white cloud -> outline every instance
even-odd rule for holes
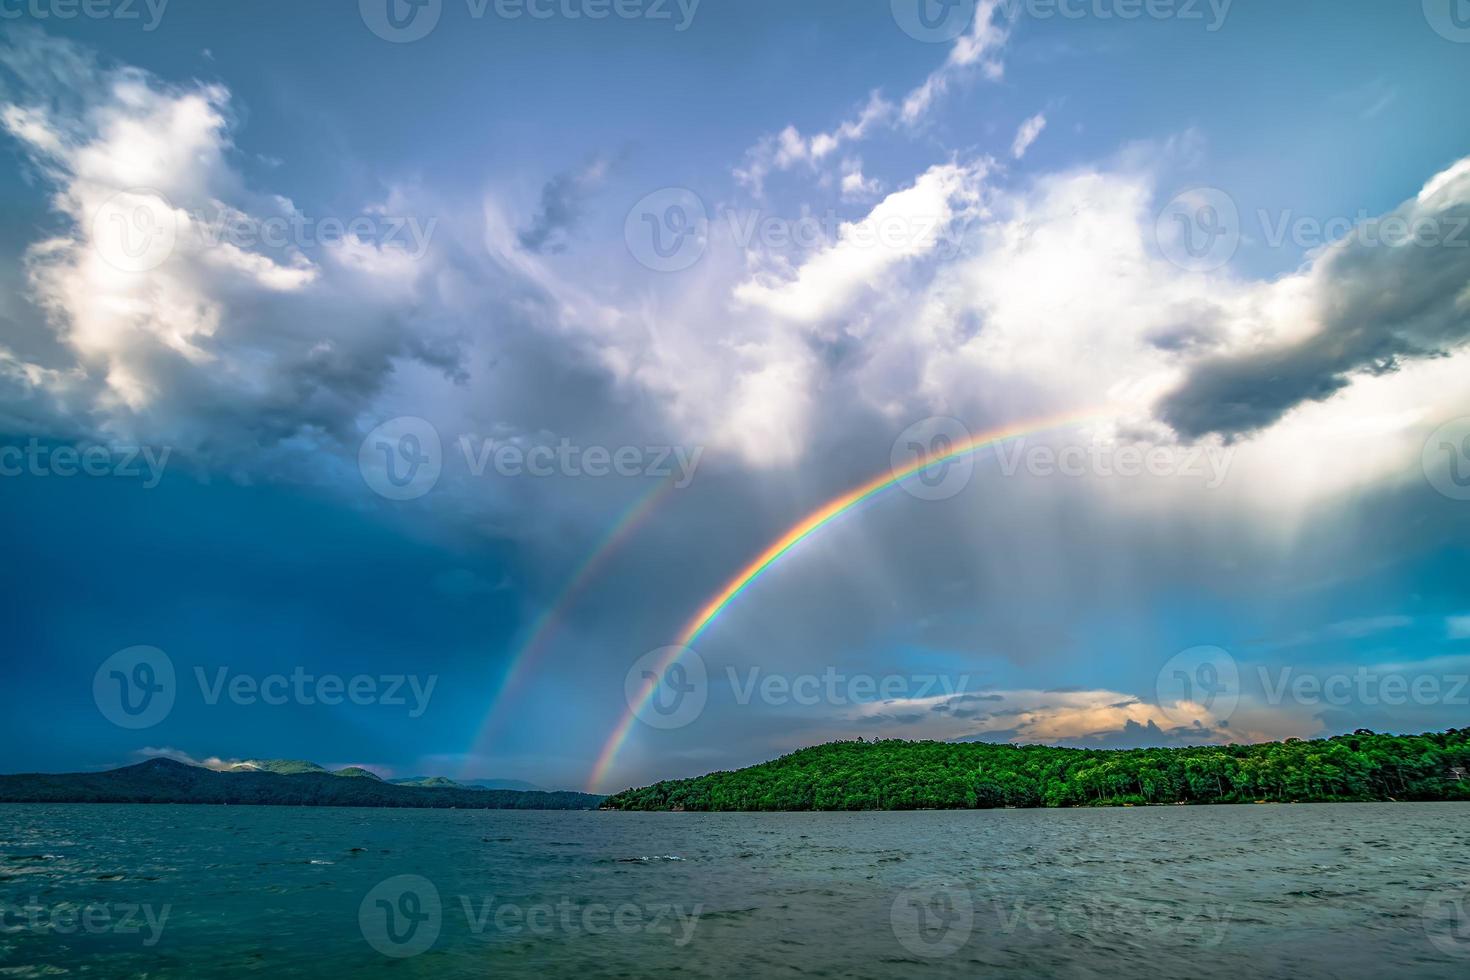
[[[773,172],[788,171],[799,165],[816,167],[845,145],[862,141],[876,128],[892,118],[896,108],[875,91],[855,116],[832,130],[806,137],[794,126],[788,126],[778,134],[766,136],[747,152],[744,162],[733,171],[736,179],[759,197],[763,192],[766,178]]]
[[[1207,276],[1178,267],[1158,254],[1153,231],[1158,205],[1152,159],[1154,155],[1136,147],[1109,164],[1049,174],[1010,190],[983,180],[985,168],[941,164],[885,199],[826,246],[788,260],[762,263],[731,290],[738,303],[846,350],[853,390],[894,421],[936,413],[986,414],[985,404],[1005,404],[1008,418],[1106,405],[1113,419],[1109,431],[1169,444],[1180,438],[1160,422],[1159,409],[1201,363],[1313,337],[1323,312],[1337,307],[1347,267],[1333,249],[1309,256],[1300,270],[1271,280],[1241,278],[1227,269]],[[1447,331],[1451,357],[1401,361],[1395,371],[1358,374],[1328,402],[1308,401],[1236,447],[1230,482],[1239,501],[1264,506],[1267,520],[1290,524],[1325,496],[1419,473],[1415,461],[1429,429],[1470,409],[1470,396],[1453,379],[1465,369],[1467,355]],[[1384,256],[1402,264],[1399,281],[1450,288],[1438,301],[1454,303],[1454,279],[1439,276],[1435,263],[1462,259],[1411,247]],[[1462,162],[1429,179],[1419,198],[1449,208],[1470,185]],[[857,243],[854,231],[884,224],[931,231],[883,244]]]
[[[980,0],[969,32],[956,39],[944,62],[896,105],[874,90],[857,114],[834,129],[807,137],[790,124],[778,134],[764,136],[747,152],[743,163],[734,169],[735,178],[759,197],[763,192],[766,179],[772,172],[788,171],[801,164],[813,169],[841,148],[868,138],[879,127],[896,123],[917,126],[956,81],[977,69],[989,80],[999,80],[1004,73],[1000,55],[1010,36],[1002,0]]]
[[[834,240],[800,255],[712,246],[708,257],[663,294],[629,302],[565,280],[517,245],[515,226],[487,200],[483,237],[494,267],[479,271],[525,318],[546,318],[539,335],[571,363],[588,357],[620,387],[656,397],[674,434],[766,468],[795,460],[843,412],[818,420],[815,397],[839,362],[851,381],[849,396],[895,421],[918,410],[984,412],[975,392],[1012,399],[1010,412],[1037,412],[1091,404],[1116,406],[1118,424],[1165,441],[1173,438],[1154,422],[1154,407],[1203,359],[1306,336],[1335,284],[1326,253],[1273,282],[1191,274],[1159,258],[1151,242],[1155,197],[1148,152],[1132,151],[1111,164],[1046,175],[1016,189],[992,186],[987,163],[937,165],[877,203],[863,219],[843,224]],[[417,375],[394,366],[415,360],[432,371],[457,370],[456,359],[409,322],[425,306],[453,332],[458,315],[483,303],[479,284],[432,260],[355,238],[312,252],[201,244],[193,229],[198,212],[260,217],[295,212],[284,197],[250,192],[229,164],[228,93],[216,86],[177,88],[130,71],[99,75],[91,106],[76,117],[17,101],[2,117],[52,183],[69,230],[31,248],[32,287],[76,364],[43,367],[0,352],[0,381],[13,393],[78,418],[90,413],[116,434],[150,431],[183,446],[217,440],[220,422],[271,428],[241,441],[257,444],[316,430],[344,437],[393,375],[402,385]],[[1254,440],[1236,463],[1237,472],[1292,474],[1291,492],[1301,500],[1401,470],[1426,424],[1464,401],[1448,380],[1463,365],[1453,358],[1412,363],[1396,374],[1360,378],[1322,413],[1307,404]],[[159,267],[140,275],[113,268],[101,255],[89,212],[127,188],[122,181],[148,180],[186,235]],[[1418,198],[1437,207],[1463,189],[1464,162],[1429,180]],[[791,161],[831,153],[788,133],[776,151]],[[843,191],[875,190],[857,158],[847,157]],[[132,131],[168,132],[166,144],[138,157]],[[955,63],[982,64],[991,42],[975,43]],[[410,202],[391,197],[369,206],[403,214]],[[194,410],[201,396],[219,406],[208,423]],[[877,109],[841,133],[857,139]]]
[[[349,434],[354,418],[401,359],[419,359],[449,371],[455,364],[451,350],[407,323],[428,264],[411,258],[396,242],[367,240],[354,233],[298,242],[305,218],[286,197],[251,191],[232,164],[230,93],[220,85],[170,85],[134,68],[99,68],[73,45],[33,35],[31,49],[9,48],[0,53],[0,66],[20,73],[29,59],[44,53],[69,71],[37,76],[53,88],[18,85],[0,108],[0,120],[52,190],[52,206],[65,223],[62,232],[32,245],[26,256],[32,300],[74,363],[64,367],[24,364],[12,353],[3,353],[4,373],[65,403],[66,420],[84,435],[251,452],[308,431]],[[343,222],[379,214],[384,202],[366,202],[360,214],[341,216]]]
[[[1450,639],[1470,639],[1470,615],[1448,617],[1446,621],[1447,633]]]
[[[1012,144],[1012,156],[1018,160],[1022,159],[1027,151],[1040,135],[1047,125],[1047,121],[1044,114],[1039,113],[1023,121],[1019,127]]]
[[[846,201],[857,201],[869,199],[881,193],[882,185],[877,179],[866,177],[863,172],[861,159],[848,159],[843,162],[843,173],[840,186],[842,198]]]
[[[921,85],[910,92],[902,102],[900,117],[904,123],[912,125],[918,123],[955,82],[977,66],[989,80],[999,80],[1003,75],[1003,64],[999,56],[1009,38],[1010,27],[1005,18],[1003,0],[979,0],[970,31],[956,40],[944,64],[933,72]]]
[[[1107,747],[1134,747],[1123,743],[1190,745],[1258,742],[1314,735],[1321,727],[1308,711],[1266,711],[1250,700],[1226,718],[1204,704],[1177,701],[1160,706],[1124,692],[1101,688],[1069,690],[1009,689],[866,702],[835,710],[832,718],[820,721],[816,732],[803,732],[800,740],[848,738],[859,731],[876,738],[1007,741],[1012,743]]]
[[[134,758],[144,760],[156,758],[163,758],[188,765],[210,769],[216,771],[229,771],[243,765],[239,760],[227,760],[217,757],[197,758],[182,750],[170,747],[158,747],[148,746],[132,752]]]
[[[889,195],[860,220],[841,225],[836,241],[814,253],[790,279],[755,278],[739,285],[734,292],[737,300],[794,321],[809,322],[835,314],[864,291],[884,287],[884,274],[894,266],[926,254],[939,247],[954,223],[976,215],[986,166],[982,163],[967,167],[950,164],[932,167],[909,187]]]

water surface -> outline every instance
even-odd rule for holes
[[[272,977],[861,976],[1470,977],[1470,804],[1356,804],[1338,805],[830,814],[666,814],[153,806],[0,806],[0,977],[63,976],[205,978],[269,973]]]

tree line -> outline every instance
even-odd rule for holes
[[[1327,739],[1241,745],[1101,750],[975,742],[841,741],[804,749],[753,767],[630,789],[607,798],[603,808],[634,810],[745,811],[966,809],[1276,802],[1421,801],[1470,800],[1470,728],[1413,736],[1378,734],[1366,730]]]

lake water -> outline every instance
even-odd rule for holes
[[[150,806],[0,806],[0,977],[284,977],[724,976],[1203,977],[1470,977],[1470,804],[1364,804],[1038,811],[719,815]]]

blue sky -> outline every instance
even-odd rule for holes
[[[0,504],[7,519],[3,770],[99,768],[162,752],[202,761],[279,757],[580,787],[624,712],[627,674],[765,546],[815,507],[892,466],[907,436],[955,419],[967,434],[1085,409],[1086,419],[978,456],[962,485],[936,500],[898,490],[820,531],[741,596],[695,650],[710,679],[703,709],[676,730],[638,724],[602,788],[750,763],[822,738],[995,738],[1102,746],[1322,735],[1358,727],[1413,731],[1464,724],[1470,668],[1465,342],[1470,332],[1470,150],[1460,94],[1470,88],[1470,44],[1451,4],[1155,3],[1168,17],[1124,17],[1125,3],[952,4],[940,37],[911,37],[917,1],[626,3],[635,16],[592,19],[580,0],[511,19],[462,0],[443,0],[428,35],[400,44],[373,33],[380,5],[188,4],[62,20],[48,3],[7,9],[0,59],[0,368]],[[160,650],[177,674],[170,711],[141,729],[116,725],[93,686],[107,658],[140,645]],[[372,677],[378,697],[358,704],[209,694],[224,677]],[[898,678],[895,697],[741,698],[751,669],[760,677]],[[384,479],[428,433],[441,447],[433,485],[402,488]],[[536,638],[536,658],[481,730],[515,653]],[[394,678],[434,684],[423,705],[383,703]],[[1234,677],[1214,699],[1175,689],[1180,662],[1190,678]],[[1118,475],[1120,448],[1158,451],[1156,472]],[[65,447],[98,447],[97,476],[67,475]],[[651,505],[583,575],[621,517],[645,497]],[[622,451],[626,472],[597,475],[596,454]],[[929,690],[934,678],[980,696],[958,701]],[[1313,696],[1310,682],[1337,678],[1347,696]],[[1059,473],[1054,456],[1071,446],[1081,469]],[[662,258],[647,233],[685,248]],[[541,445],[548,476],[523,465]]]

